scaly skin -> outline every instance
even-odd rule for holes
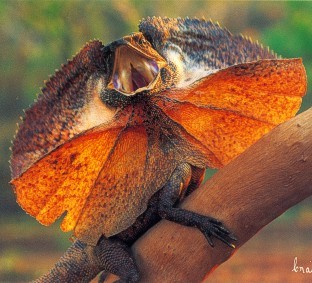
[[[202,178],[203,170],[196,169],[187,164],[180,164],[176,169],[165,186],[153,196],[145,213],[139,217],[135,223],[126,230],[113,237],[107,239],[102,237],[96,247],[85,244],[78,240],[73,244],[50,272],[39,279],[35,282],[88,282],[96,276],[99,272],[103,271],[103,275],[100,278],[100,282],[104,281],[106,273],[112,273],[120,276],[120,282],[135,282],[139,281],[140,275],[134,259],[131,254],[130,249],[130,245],[152,226],[161,219],[166,219],[184,225],[197,228],[202,232],[207,239],[210,245],[213,247],[212,236],[216,237],[231,247],[234,247],[231,243],[235,238],[221,223],[215,219],[182,209],[176,207],[188,192],[189,189],[194,190],[194,184],[198,184]]]

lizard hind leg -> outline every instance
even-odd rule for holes
[[[140,275],[134,259],[131,254],[129,247],[121,241],[117,239],[109,239],[102,237],[99,242],[95,249],[95,253],[100,263],[101,268],[103,272],[100,277],[99,282],[104,282],[105,278],[108,273],[115,274],[121,278],[115,282],[138,282],[140,278]]]
[[[161,190],[158,211],[161,218],[178,223],[182,225],[198,228],[204,235],[208,242],[213,247],[214,245],[212,239],[214,237],[220,240],[232,248],[236,247],[231,242],[236,240],[235,236],[226,229],[221,222],[216,219],[177,207],[180,199],[185,195],[181,191],[186,191],[192,175],[192,167],[188,164],[184,163],[177,167],[166,184]]]

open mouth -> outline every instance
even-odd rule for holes
[[[115,59],[113,72],[111,81],[108,85],[109,88],[114,88],[114,89],[127,95],[132,95],[136,93],[140,92],[144,90],[151,89],[154,85],[158,76],[159,72],[159,67],[156,61],[143,54],[139,52],[127,45],[122,45],[117,48],[115,52]]]

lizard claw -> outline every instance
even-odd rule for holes
[[[210,217],[203,216],[202,222],[201,220],[198,224],[198,226],[199,230],[203,233],[208,242],[211,247],[214,247],[214,244],[212,240],[212,237],[214,237],[225,243],[227,245],[232,248],[235,248],[235,245],[230,242],[238,240],[237,239],[230,231],[223,226],[222,222]]]

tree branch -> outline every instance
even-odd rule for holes
[[[216,267],[225,261],[241,246],[258,232],[262,228],[290,208],[312,194],[312,108],[276,128],[264,137],[215,175],[185,200],[181,207],[203,214],[215,217],[223,222],[238,238],[235,251],[231,249],[219,241],[215,240],[215,247],[211,248],[198,230],[183,226],[163,220],[155,226],[136,242],[132,248],[134,254],[142,276],[142,282],[200,282],[208,272],[212,272]],[[115,276],[111,276],[104,282],[113,282]]]
[[[216,240],[214,249],[210,247],[202,234],[196,229],[186,227],[164,220],[153,227],[133,245],[132,249],[142,276],[141,282],[200,282],[208,272],[212,272],[216,267],[225,261],[241,246],[262,228],[288,209],[312,194],[312,176],[311,172],[312,164],[312,108],[307,111],[276,128],[260,140],[219,172],[192,194],[183,202],[182,207],[203,214],[215,217],[220,220],[238,237],[235,250]],[[54,277],[59,282],[85,282],[96,275],[101,269],[99,265],[97,247],[88,246],[77,241],[68,250],[63,257],[48,274],[40,278],[37,282],[50,282]],[[105,282],[113,282],[117,277],[110,275]],[[81,274],[73,274],[75,270],[82,270]]]

